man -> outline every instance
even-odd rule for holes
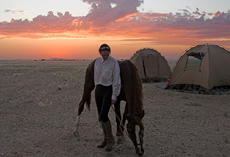
[[[115,142],[112,133],[112,129],[110,121],[108,115],[111,104],[115,104],[118,96],[120,92],[121,85],[120,74],[120,70],[119,65],[116,59],[110,56],[111,52],[111,51],[110,47],[106,44],[102,44],[99,49],[99,54],[100,52],[101,57],[96,59],[94,69],[94,80],[96,88],[95,91],[95,98],[99,117],[99,121],[102,127],[104,135],[104,139],[100,145],[99,144],[98,148],[104,148],[106,145],[106,150],[108,151],[112,150],[112,148]]]

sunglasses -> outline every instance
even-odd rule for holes
[[[110,50],[110,47],[107,46],[105,47],[100,48],[100,51],[107,50],[111,51]]]

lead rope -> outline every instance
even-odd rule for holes
[[[115,105],[111,105],[114,112],[116,116],[120,122],[120,126],[119,126],[122,131],[121,125],[123,127],[125,132],[131,141],[132,141],[127,131],[122,123],[120,118],[119,117],[116,113],[114,106]]]

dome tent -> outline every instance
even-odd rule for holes
[[[190,49],[183,54],[178,61],[173,71],[172,76],[168,85],[168,88],[173,89],[183,89],[188,90],[186,89],[198,90],[202,91],[203,90],[208,91],[214,88],[219,87],[226,87],[230,86],[230,52],[223,48],[217,45],[206,44],[202,45],[198,45]]]
[[[143,82],[148,82],[155,81],[153,82],[159,81],[166,80],[170,77],[172,73],[167,61],[166,60],[159,52],[153,49],[147,48],[145,48],[138,51],[132,56],[130,60],[137,66],[139,73],[139,75]]]

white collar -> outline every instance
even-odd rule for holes
[[[107,59],[108,60],[105,60],[101,57],[102,60],[101,63],[105,62],[105,63],[110,59],[110,55]]]

